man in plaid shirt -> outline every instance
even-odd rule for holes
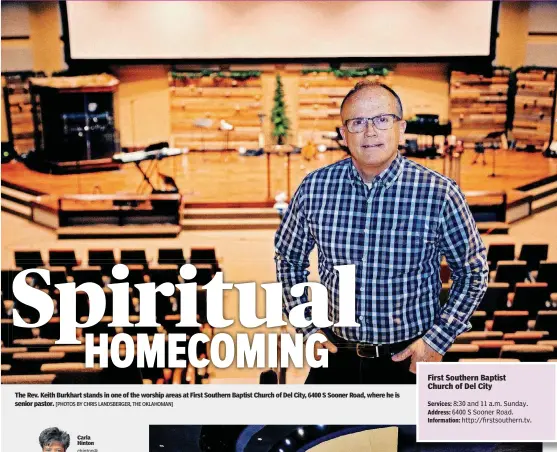
[[[439,361],[458,335],[469,329],[469,319],[487,289],[488,271],[485,248],[463,194],[454,181],[398,155],[398,145],[404,142],[405,123],[400,99],[394,91],[385,85],[366,81],[358,83],[347,95],[341,106],[342,127],[341,132],[351,157],[310,173],[303,181],[295,193],[275,238],[277,277],[284,287],[284,311],[288,315],[292,308],[308,301],[308,296],[294,297],[289,293],[292,286],[307,281],[310,251],[317,245],[319,275],[329,294],[329,319],[337,323],[339,316],[339,277],[333,266],[354,264],[356,272],[356,320],[361,327],[337,327],[324,331],[330,341],[321,345],[329,350],[329,368],[312,368],[306,383],[368,383],[415,384],[416,361]],[[441,308],[439,298],[441,283],[439,273],[442,254],[451,268],[453,282],[447,303]],[[298,331],[306,336],[320,330],[312,325]]]

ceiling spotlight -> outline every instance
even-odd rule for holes
[[[285,444],[287,445],[291,445],[291,441],[287,438],[286,440],[285,438]]]
[[[304,429],[300,427],[300,428],[297,429],[297,432],[300,437],[303,437],[304,435]]]
[[[257,438],[258,441],[261,441],[264,440],[260,437]]]

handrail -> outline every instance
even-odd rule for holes
[[[464,191],[465,198],[466,197],[484,197],[497,196],[501,196],[505,201],[507,197],[507,193],[503,191]]]
[[[81,194],[63,195],[58,198],[58,208],[59,212],[65,211],[63,210],[62,205],[64,201],[80,201],[85,202],[106,201],[135,202],[143,202],[150,201],[154,202],[165,201],[172,201],[180,203],[182,199],[182,195],[179,193],[157,194],[132,194],[126,193],[124,194]]]
[[[115,200],[139,200],[137,201],[146,200],[144,201],[153,200],[175,200],[179,199],[181,195],[178,193],[173,193],[169,194],[152,194],[148,195],[132,194],[99,194],[63,195],[58,198],[61,200],[71,200],[92,201]]]

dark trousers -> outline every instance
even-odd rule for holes
[[[312,368],[304,384],[416,384],[416,375],[409,371],[410,358],[400,362],[393,361],[390,356],[375,358],[363,358],[358,355],[354,347],[348,347],[346,342],[337,337],[333,338],[327,334],[338,347],[337,353],[328,352],[328,368]],[[395,348],[392,352],[399,352],[413,341],[409,341],[400,347]]]

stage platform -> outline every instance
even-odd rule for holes
[[[192,152],[160,161],[158,171],[174,179],[182,197],[182,224],[187,228],[188,224],[194,229],[203,224],[217,224],[220,217],[223,221],[221,225],[235,228],[231,220],[244,209],[246,219],[259,220],[259,228],[277,227],[278,219],[272,207],[278,193],[283,192],[291,195],[304,177],[310,172],[346,157],[343,151],[329,151],[319,154],[315,160],[307,161],[299,154],[290,155],[290,177],[286,157],[272,155],[269,162],[266,156],[242,156],[235,152]],[[491,177],[493,152],[487,151],[487,164],[472,164],[474,154],[466,152],[461,158],[460,185],[464,192],[506,192],[508,207],[507,221],[511,222],[533,213],[533,204],[547,197],[551,200],[543,205],[553,205],[552,200],[557,192],[557,160],[545,158],[539,153],[526,153],[509,150],[498,150],[496,156],[495,177]],[[57,215],[59,197],[70,195],[116,195],[135,194],[142,181],[142,175],[133,164],[123,164],[119,170],[65,175],[41,173],[30,169],[19,161],[2,165],[2,193],[4,208],[15,208],[11,203],[17,203],[15,192],[23,193],[28,208],[42,208],[41,215]],[[440,173],[443,173],[443,159],[411,159]],[[468,199],[471,204],[485,202],[476,197]],[[50,219],[48,223],[52,227],[55,223]],[[85,202],[82,209],[89,209]]]

